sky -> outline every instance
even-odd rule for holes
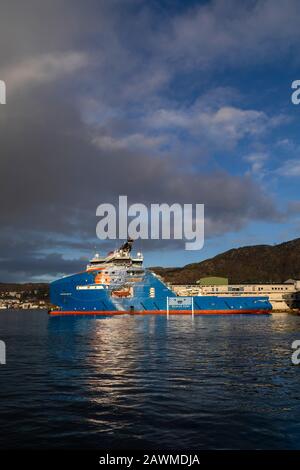
[[[300,176],[300,107],[291,103],[292,82],[300,78],[300,2],[296,0],[218,0],[212,1],[146,0],[43,0],[2,0],[0,23],[0,79],[5,81],[7,90],[6,104],[0,107],[0,282],[47,281],[82,269],[95,251],[103,253],[119,242],[103,242],[96,237],[96,207],[102,203],[115,203],[120,195],[127,195],[130,203],[200,203],[205,205],[205,241],[203,249],[187,252],[179,241],[136,241],[137,248],[143,251],[147,266],[178,266],[202,260],[234,247],[257,244],[276,244],[299,236],[300,222],[299,180]]]

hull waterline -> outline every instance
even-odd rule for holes
[[[192,313],[191,310],[172,310],[168,312],[159,310],[139,311],[133,311],[135,312],[127,311],[64,311],[54,310],[49,312],[49,316],[73,316],[71,315],[80,316],[110,316],[133,315],[185,315],[183,316],[200,315],[270,315],[272,311],[264,310],[201,310],[197,310]]]

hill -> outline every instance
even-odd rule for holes
[[[227,277],[230,283],[256,283],[283,282],[290,278],[296,279],[300,279],[300,238],[276,245],[259,245],[242,247],[237,249],[232,249],[207,260],[197,263],[189,264],[180,268],[166,268],[158,267],[152,268],[154,272],[162,276],[166,281],[181,284],[185,284],[194,283],[202,277],[211,276],[216,276]]]
[[[22,292],[20,291],[26,292],[39,291],[43,292],[47,292],[48,290],[48,284],[46,283],[25,283],[19,284],[21,283],[4,283],[0,282],[0,292]]]

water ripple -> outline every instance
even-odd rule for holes
[[[45,312],[31,311],[0,312],[0,338],[7,342],[7,365],[0,367],[0,447],[59,448],[116,448],[217,449],[241,448],[246,449],[291,449],[300,448],[300,425],[299,368],[291,365],[291,342],[300,338],[300,317],[281,315],[254,317],[247,316],[225,317],[220,316],[188,318],[144,317],[94,318],[49,318]]]

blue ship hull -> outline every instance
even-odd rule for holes
[[[50,311],[50,315],[105,315],[134,314],[191,314],[191,308],[187,309],[185,305],[167,308],[168,299],[176,298],[180,299],[159,277],[147,269],[138,272],[138,278],[134,271],[127,275],[128,271],[124,269],[116,272],[119,277],[121,272],[125,278],[107,279],[98,278],[100,271],[96,269],[65,277],[50,283],[50,299],[55,308]],[[269,314],[272,308],[268,297],[244,297],[194,296],[193,301],[193,313],[198,314]],[[115,271],[110,271],[109,275],[114,276]]]

